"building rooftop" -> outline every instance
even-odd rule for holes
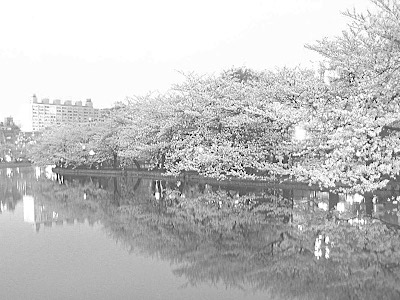
[[[55,99],[51,101],[47,98],[44,98],[40,100],[38,100],[37,96],[34,94],[32,98],[32,103],[39,104],[57,105],[72,106],[80,106],[93,107],[93,101],[92,103],[91,99],[86,99],[85,102],[81,101],[81,100],[73,102],[72,100],[65,100],[63,101],[59,99]]]

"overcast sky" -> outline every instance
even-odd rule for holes
[[[90,97],[97,108],[111,107],[114,102],[123,100],[128,96],[145,94],[150,91],[164,92],[174,83],[178,83],[183,78],[178,71],[217,74],[227,68],[244,66],[259,70],[271,69],[284,66],[310,66],[319,59],[315,54],[304,48],[304,44],[323,38],[340,34],[347,21],[339,12],[355,7],[363,10],[370,4],[368,0],[205,0],[200,1],[180,0],[101,1],[97,0],[71,0],[67,1],[43,0],[3,1],[0,10],[0,89],[1,95],[0,117],[13,116],[24,128],[28,121],[29,101],[34,93],[39,99],[84,100]]]

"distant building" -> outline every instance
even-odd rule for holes
[[[5,117],[4,122],[0,122],[0,143],[14,143],[17,137],[20,132],[20,128],[14,122],[14,121],[12,117]]]
[[[62,101],[60,100],[53,100],[51,104],[49,99],[42,99],[40,102],[34,94],[31,102],[32,108],[32,131],[35,132],[41,131],[48,127],[70,123],[84,123],[105,120],[110,114],[110,109],[98,109],[94,108],[91,99],[87,99],[84,104],[80,101],[75,101],[73,104],[71,100]]]
[[[0,122],[0,161],[4,160],[9,161],[13,159],[15,155],[16,146],[19,134],[21,130],[14,122],[13,117],[5,117],[4,122]]]

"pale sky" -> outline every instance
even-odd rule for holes
[[[370,4],[368,0],[207,0],[198,1],[182,0],[101,1],[97,0],[71,0],[67,1],[47,0],[17,0],[0,2],[0,91],[1,95],[0,118],[11,115],[26,130],[29,123],[29,101],[34,93],[40,99],[45,98],[77,101],[91,98],[96,108],[111,107],[115,102],[124,100],[127,96],[142,95],[152,91],[164,92],[174,83],[180,82],[183,78],[180,72],[194,72],[200,74],[218,74],[227,68],[244,66],[258,70],[272,69],[285,66],[310,66],[318,61],[318,55],[304,48],[304,44],[326,37],[339,35],[348,20],[339,13],[354,6],[363,10]]]

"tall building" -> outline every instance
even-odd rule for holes
[[[91,99],[87,99],[84,104],[80,101],[76,101],[73,103],[69,100],[61,102],[61,100],[53,100],[51,104],[49,99],[42,99],[40,102],[34,94],[31,102],[32,106],[32,129],[34,132],[41,131],[45,128],[68,123],[82,123],[94,121],[101,121],[108,117],[110,113],[110,109],[98,109],[94,108]]]

